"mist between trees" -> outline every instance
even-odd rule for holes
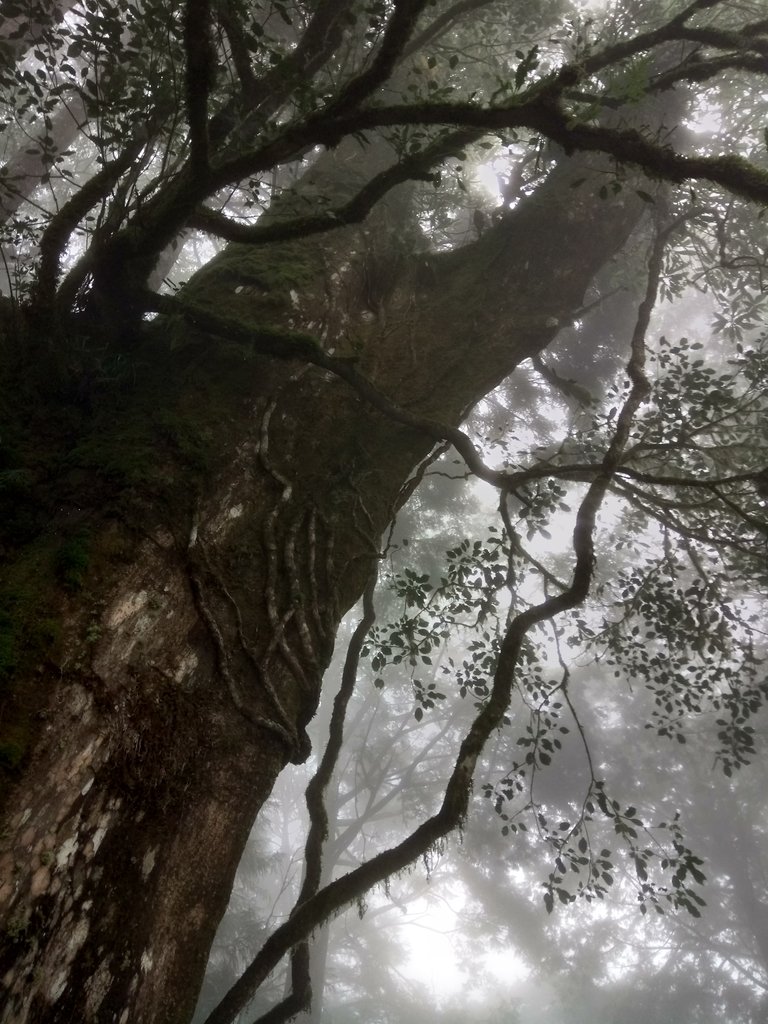
[[[0,5],[0,240],[3,254],[0,335],[0,1022],[129,1024],[474,1021],[492,1024],[764,1023],[768,1013],[764,701],[768,507],[766,264],[768,18],[763,2],[611,3],[355,0],[3,1]]]

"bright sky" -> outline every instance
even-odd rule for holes
[[[466,910],[460,898],[454,897],[451,901],[439,899],[439,879],[434,879],[435,894],[409,902],[407,912],[401,919],[400,941],[408,951],[408,964],[403,973],[426,988],[439,1001],[448,1000],[463,992],[468,994],[481,980],[484,993],[494,981],[504,991],[516,982],[526,979],[529,972],[512,948],[499,948],[482,956],[471,978],[462,971],[456,956],[456,941],[465,927],[464,918]]]

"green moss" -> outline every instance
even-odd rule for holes
[[[5,925],[5,932],[8,938],[11,942],[15,943],[22,939],[28,931],[30,923],[29,918],[26,914],[20,912],[9,918]]]
[[[57,650],[61,641],[62,632],[60,619],[52,617],[41,617],[27,623],[26,634],[29,648],[33,651],[50,654]]]
[[[177,413],[173,414],[169,411],[165,411],[156,417],[158,435],[179,455],[187,467],[194,471],[204,473],[213,467],[213,431],[197,419]]]
[[[67,592],[75,592],[80,590],[90,562],[90,542],[88,532],[82,531],[60,546],[53,556],[53,568],[55,577]]]
[[[89,433],[67,455],[67,464],[75,471],[79,470],[96,471],[108,482],[122,487],[139,485],[147,479],[157,457],[157,447],[145,423],[138,422],[122,426],[119,431]]]
[[[246,294],[259,297],[260,302],[270,295],[276,303],[291,289],[300,289],[308,286],[317,279],[318,269],[316,256],[306,243],[295,242],[267,248],[236,244],[231,244],[192,279],[189,286],[196,302],[203,304],[210,298],[215,308],[221,308],[223,290],[230,290],[235,295]]]
[[[194,276],[178,297],[183,302],[188,298],[192,305],[216,313],[225,313],[227,317],[239,321],[245,328],[283,323],[286,315],[292,312],[297,297],[309,295],[314,288],[323,294],[324,267],[319,255],[310,244],[294,242],[267,248],[232,244]],[[210,338],[188,322],[179,319],[166,333],[172,347],[203,341],[210,344]],[[220,353],[224,346],[217,340],[217,349]]]
[[[0,595],[0,681],[7,679],[23,667],[48,655],[53,645],[57,643],[60,635],[58,621],[46,610],[51,608],[54,588],[52,582],[50,547],[45,553],[24,559],[9,571]]]
[[[3,790],[9,790],[14,778],[18,776],[28,756],[31,752],[37,730],[32,728],[28,717],[23,724],[26,731],[23,741],[8,738],[9,726],[3,725],[0,731],[0,794],[2,794]],[[2,796],[0,795],[0,809],[2,807]]]
[[[17,664],[16,640],[12,617],[7,612],[0,610],[0,679],[10,674]]]
[[[0,764],[7,769],[14,770],[19,766],[23,759],[27,749],[28,743],[6,737],[0,740]]]

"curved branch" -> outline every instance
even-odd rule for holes
[[[525,636],[534,625],[580,604],[588,594],[593,572],[593,535],[595,519],[609,482],[611,457],[607,453],[602,474],[590,487],[578,511],[573,537],[575,564],[572,583],[566,592],[547,599],[515,617],[510,624],[503,640],[490,697],[475,719],[462,743],[439,810],[396,846],[385,851],[329,884],[296,909],[294,915],[271,935],[248,968],[206,1020],[205,1024],[229,1024],[284,955],[320,924],[393,874],[407,868],[458,827],[466,817],[475,767],[490,736],[502,723],[510,701],[513,682]]]
[[[332,117],[357,107],[368,98],[381,86],[386,83],[402,55],[403,50],[412,33],[418,19],[429,0],[395,0],[393,13],[386,27],[383,37],[371,66],[346,84],[323,113]]]
[[[116,159],[106,164],[67,201],[51,220],[43,234],[39,247],[40,257],[35,291],[37,300],[44,310],[50,308],[54,299],[62,255],[73,232],[86,214],[109,193],[121,176],[133,163],[146,143],[145,133],[138,133]]]
[[[378,201],[397,185],[410,180],[432,180],[428,170],[441,160],[481,137],[481,132],[461,130],[450,133],[426,148],[423,152],[410,156],[378,173],[345,204],[322,213],[264,225],[247,225],[236,222],[222,214],[205,208],[198,210],[189,220],[189,226],[230,241],[261,244],[303,237],[362,222]]]
[[[740,70],[762,75],[766,74],[766,56],[742,53],[728,54],[706,59],[690,59],[679,67],[660,74],[649,84],[649,93],[662,92],[671,88],[680,81],[689,84],[705,82],[724,72]]]
[[[437,17],[411,40],[409,44],[404,48],[402,56],[406,58],[417,52],[437,39],[452,28],[457,19],[467,13],[475,12],[481,8],[490,5],[495,0],[459,0]]]
[[[605,153],[621,163],[635,164],[652,177],[677,183],[699,178],[721,185],[733,193],[763,204],[768,203],[768,171],[734,155],[711,157],[681,155],[631,129],[620,130],[601,126],[577,123],[548,96],[523,95],[513,106],[493,108],[471,103],[420,103],[370,107],[331,119],[318,115],[290,127],[277,138],[255,151],[238,156],[216,168],[211,177],[212,189],[222,188],[274,165],[294,159],[314,145],[336,146],[345,135],[380,128],[412,125],[429,126],[450,126],[492,133],[513,128],[528,128],[541,134],[562,146],[568,155],[576,151]]]
[[[305,848],[305,877],[296,902],[298,906],[317,893],[320,887],[322,860],[322,848],[328,834],[328,819],[324,799],[324,793],[330,781],[341,750],[347,709],[355,688],[361,653],[365,639],[376,617],[373,599],[378,573],[373,573],[366,587],[363,596],[363,615],[350,638],[343,668],[340,688],[335,698],[329,728],[328,741],[315,774],[307,786],[306,801],[310,819],[310,827]]]

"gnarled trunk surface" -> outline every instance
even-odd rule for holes
[[[129,1024],[182,1024],[192,1013],[209,948],[248,832],[280,769],[307,754],[304,727],[314,712],[339,619],[360,594],[406,480],[433,441],[376,413],[343,382],[316,367],[274,362],[217,339],[198,339],[184,323],[164,323],[153,344],[136,351],[115,394],[97,380],[79,402],[86,407],[57,479],[46,481],[51,519],[2,576],[7,602],[27,640],[36,579],[56,637],[48,652],[20,652],[3,722],[24,736],[12,784],[5,793],[0,859],[0,1019],[7,1024],[69,1021]],[[546,346],[580,304],[593,274],[624,244],[640,215],[640,202],[628,194],[606,203],[589,184],[568,188],[577,172],[562,165],[545,185],[470,246],[436,259],[407,249],[383,265],[375,249],[382,234],[342,230],[332,236],[253,252],[231,249],[191,281],[188,297],[233,316],[309,329],[347,356],[400,406],[453,424],[523,359]],[[382,286],[384,265],[396,270]]]

